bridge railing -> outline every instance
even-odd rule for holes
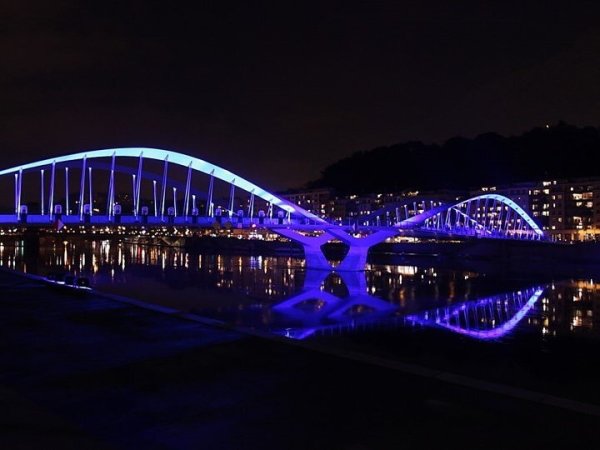
[[[55,216],[51,218],[47,215],[31,214],[26,217],[19,217],[14,214],[0,215],[0,225],[41,226],[56,226],[60,221],[60,226],[96,225],[101,226],[121,225],[128,226],[163,226],[216,227],[249,228],[263,226],[290,226],[313,225],[309,219],[257,217],[252,218],[246,217],[240,219],[238,216],[207,217],[203,216],[177,216],[167,216],[163,218],[159,216],[123,215],[119,216],[95,215],[85,215],[82,220],[79,215],[65,215]]]

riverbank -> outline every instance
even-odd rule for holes
[[[168,311],[158,312],[92,293],[87,298],[73,297],[12,273],[0,272],[0,307],[0,350],[1,448],[204,448],[269,449],[294,448],[355,449],[420,448],[459,442],[477,447],[506,448],[518,443],[529,448],[565,448],[596,443],[596,416],[457,384],[376,361],[337,352],[323,352],[277,339],[268,339],[221,327],[210,326]]]

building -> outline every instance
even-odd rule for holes
[[[289,191],[278,194],[283,198],[299,206],[307,211],[320,217],[329,218],[332,211],[331,201],[333,197],[332,190],[327,188],[319,188],[317,189],[311,189],[300,191]]]
[[[568,241],[600,240],[600,177],[589,178],[563,179],[521,182],[498,186],[485,186],[467,193],[457,191],[445,190],[428,192],[410,191],[364,194],[337,195],[330,189],[323,188],[289,192],[280,195],[284,198],[321,217],[335,221],[356,221],[369,216],[382,208],[394,205],[415,204],[414,209],[418,212],[425,208],[423,202],[440,201],[444,203],[453,203],[465,198],[492,193],[503,195],[511,199],[532,216],[539,225],[553,240]]]
[[[567,241],[600,240],[600,177],[588,178],[545,180],[537,182],[518,183],[502,186],[488,186],[471,192],[471,196],[491,192],[503,195],[513,200],[532,216],[544,231],[554,240]]]

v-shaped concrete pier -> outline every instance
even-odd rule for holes
[[[367,236],[359,238],[353,236],[341,229],[333,228],[326,228],[319,236],[311,236],[303,234],[295,229],[294,228],[273,228],[272,231],[278,234],[302,245],[304,251],[307,268],[314,269],[342,271],[360,271],[365,270],[369,248],[397,234],[397,231],[393,229],[377,231]],[[333,239],[337,239],[348,245],[349,249],[347,254],[339,265],[335,267],[327,260],[322,250],[322,246]]]

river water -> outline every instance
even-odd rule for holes
[[[536,336],[545,341],[564,336],[574,336],[592,340],[600,337],[600,285],[592,278],[554,279],[537,276],[499,274],[472,263],[468,268],[430,258],[417,257],[398,259],[386,257],[386,264],[378,264],[377,258],[361,273],[338,273],[306,269],[303,258],[276,256],[188,253],[183,248],[143,245],[114,240],[83,240],[79,239],[43,246],[34,254],[27,252],[22,243],[6,240],[0,244],[0,264],[5,267],[42,275],[59,270],[88,277],[95,290],[134,298],[219,320],[237,326],[261,330],[299,339],[322,336],[351,334],[366,329],[438,330],[444,335],[460,335],[469,339],[499,342]]]
[[[339,273],[307,269],[302,258],[282,256],[194,253],[175,247],[144,245],[125,241],[72,239],[34,248],[4,237],[0,241],[0,267],[42,275],[58,271],[88,277],[94,290],[136,299],[218,320],[230,325],[300,340],[338,354],[351,352],[430,368],[600,405],[600,392],[597,388],[600,371],[598,352],[600,332],[600,284],[592,275],[555,278],[536,267],[486,261],[447,260],[434,257],[374,255],[365,272]],[[563,269],[547,273],[566,273]]]

